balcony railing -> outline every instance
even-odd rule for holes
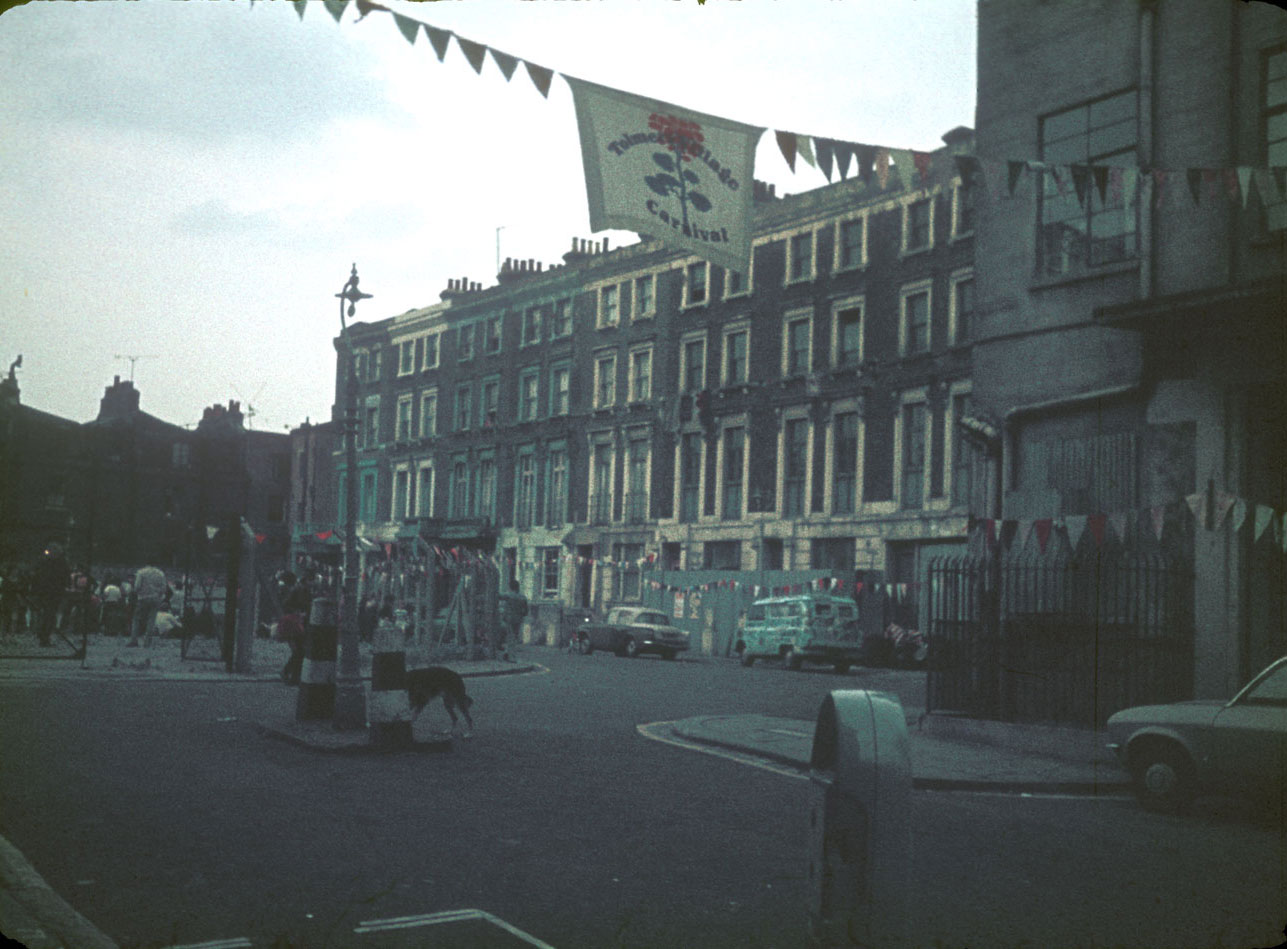
[[[633,524],[644,523],[648,518],[649,513],[648,504],[649,499],[647,495],[641,492],[626,494],[624,499],[623,512],[626,523]]]
[[[612,521],[612,499],[610,494],[597,494],[590,499],[589,519],[592,524],[606,524]]]

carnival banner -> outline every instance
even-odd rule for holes
[[[736,271],[749,272],[751,253],[752,186],[755,151],[762,129],[565,76],[572,89],[581,142],[592,230],[616,228],[648,234],[662,242]]]

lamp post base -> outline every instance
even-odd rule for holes
[[[336,729],[351,730],[363,729],[367,728],[366,699],[364,681],[360,676],[351,678],[344,676],[337,676],[336,685],[334,715],[333,721]]]

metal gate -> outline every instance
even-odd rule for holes
[[[931,652],[927,705],[930,710],[1012,722],[1041,722],[1085,726],[1102,725],[1114,711],[1130,705],[1173,701],[1191,697],[1193,686],[1193,587],[1191,566],[1156,556],[1096,553],[1078,558],[1045,558],[1018,556],[943,558],[931,563],[928,571],[929,629]]]

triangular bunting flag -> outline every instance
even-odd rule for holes
[[[1110,174],[1110,169],[1106,166],[1093,166],[1091,169],[1092,175],[1099,197],[1101,205],[1105,204],[1106,200],[1106,195]]]
[[[854,155],[855,150],[855,146],[850,143],[839,141],[834,141],[833,147],[838,174],[842,180],[846,180],[849,170],[850,162]]]
[[[1239,175],[1236,168],[1227,168],[1219,170],[1223,178],[1225,189],[1229,200],[1236,202],[1239,200],[1240,189],[1239,184]]]
[[[985,538],[989,548],[993,547],[997,544],[996,520],[990,518],[983,521]]]
[[[331,14],[337,23],[339,23],[345,8],[349,0],[324,0],[324,6]]]
[[[1200,526],[1206,527],[1206,492],[1200,491],[1189,495],[1185,499],[1188,506]]]
[[[425,32],[437,56],[439,63],[443,61],[449,45],[450,39],[454,34],[449,31],[437,28],[424,24]]]
[[[929,181],[931,164],[932,158],[930,153],[912,150],[912,159],[919,176],[919,181],[921,185],[925,184]]]
[[[859,145],[856,152],[857,162],[857,174],[864,182],[868,182],[873,175],[876,149],[869,145]]]
[[[414,44],[418,36],[421,24],[420,22],[394,12],[393,17],[396,25],[409,43]]]
[[[1187,179],[1190,191],[1195,205],[1200,204],[1201,198],[1201,188],[1203,180],[1204,169],[1187,169]]]
[[[1026,169],[1026,163],[1022,161],[1008,161],[1008,186],[1009,194],[1013,196],[1020,178]]]
[[[1034,523],[1032,519],[1016,519],[1016,530],[1014,539],[1014,543],[1016,547],[1021,549],[1027,542],[1031,534]]]
[[[1165,506],[1161,505],[1155,505],[1150,508],[1151,521],[1154,535],[1156,540],[1161,541],[1163,533],[1165,518]]]
[[[1102,547],[1105,538],[1107,523],[1107,515],[1103,514],[1095,514],[1087,517],[1087,524],[1096,543],[1096,547]]]
[[[1242,206],[1245,210],[1250,191],[1250,187],[1253,169],[1251,167],[1241,166],[1236,169],[1241,195],[1241,200]]]
[[[819,168],[824,174],[827,180],[831,181],[833,161],[833,140],[814,137],[814,144]]]
[[[1171,175],[1170,170],[1160,169],[1153,169],[1150,174],[1153,185],[1153,208],[1161,208],[1167,190],[1167,185]]]
[[[486,46],[464,38],[457,35],[456,38],[461,50],[476,74],[480,74],[484,63],[487,50]]]
[[[208,525],[206,528],[207,540],[213,540],[218,532],[218,528],[213,526]]]
[[[667,244],[734,270],[750,272],[754,155],[762,129],[658,100],[648,99],[566,76],[572,88],[583,159],[592,230],[622,229],[653,234]]]
[[[255,533],[254,538],[257,544],[262,544],[267,539],[267,535],[263,533]]]
[[[1079,205],[1084,207],[1090,182],[1090,171],[1089,166],[1080,164],[1073,164],[1070,169],[1074,187]]]
[[[382,5],[371,0],[355,0],[356,5],[359,12],[359,19],[366,17],[368,14],[376,10],[387,12],[391,12],[388,7]]]
[[[533,64],[529,61],[524,61],[524,66],[531,80],[543,97],[548,98],[554,72],[548,68]]]
[[[1272,169],[1256,169],[1253,176],[1263,204],[1268,208],[1282,202],[1282,196],[1275,176]]]
[[[1248,509],[1248,504],[1246,500],[1241,498],[1236,498],[1231,511],[1231,529],[1235,532],[1239,531],[1247,519]]]
[[[490,50],[493,59],[504,76],[507,81],[510,81],[517,67],[518,61],[515,57],[492,48]]]
[[[1001,521],[999,537],[1002,547],[1009,549],[1013,547],[1020,528],[1020,521],[1013,519],[1005,519]]]
[[[292,0],[294,6],[300,19],[302,20],[309,0]]]
[[[817,167],[817,162],[813,154],[812,137],[805,135],[797,135],[797,150],[800,157],[812,167]]]
[[[797,137],[795,133],[775,131],[775,138],[785,161],[793,174],[795,170],[795,162],[797,151]]]
[[[1139,170],[1134,168],[1121,168],[1121,196],[1122,206],[1129,208],[1135,206],[1138,194],[1139,178]]]
[[[1122,511],[1108,514],[1108,521],[1119,541],[1124,543],[1127,539],[1128,512]]]
[[[1084,515],[1076,515],[1074,516],[1065,516],[1064,522],[1068,535],[1070,546],[1073,551],[1076,551],[1079,542],[1086,528],[1088,518]]]
[[[1033,528],[1037,538],[1039,550],[1043,555],[1045,552],[1054,521],[1050,518],[1042,518],[1034,521]]]
[[[1219,492],[1216,496],[1215,501],[1215,528],[1219,529],[1223,524],[1225,518],[1235,503],[1236,498],[1234,495],[1223,492]]]
[[[1274,513],[1272,508],[1265,505],[1257,504],[1255,510],[1254,532],[1253,539],[1258,542],[1270,524],[1274,519]]]

